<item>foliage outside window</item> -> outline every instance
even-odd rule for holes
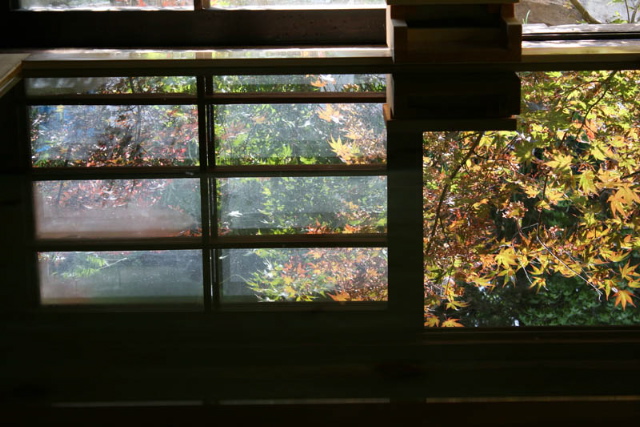
[[[384,89],[382,76],[310,75],[302,76],[207,76],[214,89],[210,94],[196,97],[193,77],[96,78],[45,78],[28,80],[31,150],[35,229],[36,243],[47,247],[38,251],[40,302],[45,305],[139,305],[162,304],[202,306],[203,298],[218,298],[221,303],[320,301],[383,301],[387,300],[386,197],[386,140],[380,102],[357,102],[359,94],[374,94]],[[346,101],[337,103],[309,102],[324,93]],[[282,100],[282,94],[291,99],[286,103],[263,103],[270,95]],[[166,98],[167,105],[154,105],[153,100]],[[317,239],[333,235],[329,243]],[[211,274],[203,266],[214,265]]]
[[[640,286],[640,222],[640,184],[638,170],[640,159],[640,96],[638,71],[522,72],[523,106],[518,132],[457,132],[425,134],[424,158],[425,308],[427,326],[525,326],[637,324],[640,318],[636,305],[637,291]]]
[[[425,134],[424,161],[425,309],[427,326],[523,326],[633,324],[639,322],[635,299],[640,279],[637,267],[640,256],[637,218],[640,202],[638,178],[638,71],[522,72],[523,109],[518,132],[450,132]],[[232,172],[203,181],[216,190],[207,201],[200,200],[200,179],[179,178],[42,180],[34,183],[37,238],[48,240],[89,240],[99,238],[203,238],[202,203],[214,210],[217,219],[209,224],[214,239],[315,235],[384,235],[386,231],[385,177],[376,173],[358,176],[234,176],[234,169],[365,165],[385,168],[386,154],[379,104],[279,104],[221,103],[213,106],[215,170]],[[91,168],[135,167],[159,165],[169,171],[178,166],[199,170],[196,113],[188,104],[173,106],[135,106],[96,106],[74,114],[75,105],[31,106],[33,167],[43,171]],[[378,301],[387,299],[387,250],[383,247],[315,247],[280,249],[267,247],[215,249],[222,303],[265,301]],[[119,300],[117,290],[104,290],[105,279],[116,267],[124,270],[119,277],[138,277],[128,269],[132,259],[146,259],[143,253],[115,258],[117,252],[100,251],[99,244],[92,252],[40,252],[42,291],[47,303],[112,303]],[[292,77],[222,76],[213,78],[216,93],[231,97],[273,92],[290,93],[381,91],[385,86],[376,75],[355,81],[349,76]],[[30,80],[29,91],[31,97],[72,94],[146,93],[159,90],[194,95],[188,79],[146,79],[132,86],[130,78],[89,82],[78,79]],[[146,161],[139,153],[159,153],[172,161]],[[144,132],[146,121],[165,130]],[[209,249],[191,255],[201,262]],[[89,292],[92,275],[101,285]],[[187,301],[186,296],[172,295],[173,301]],[[143,302],[144,291],[130,299]]]

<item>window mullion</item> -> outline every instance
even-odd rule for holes
[[[217,306],[216,289],[218,288],[217,283],[214,283],[215,271],[213,268],[212,255],[212,249],[210,249],[208,244],[211,238],[212,226],[215,232],[215,206],[211,206],[211,199],[210,192],[212,188],[206,172],[208,168],[210,159],[210,142],[212,133],[211,128],[213,125],[210,114],[210,106],[206,104],[205,100],[210,83],[211,78],[204,76],[198,76],[197,80],[198,110],[198,127],[200,166],[200,180],[201,214],[203,247],[202,248],[203,286],[204,308],[206,312],[210,312],[213,307]]]

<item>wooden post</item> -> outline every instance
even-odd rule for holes
[[[392,48],[394,61],[398,63],[458,62],[463,63],[474,62],[519,61],[521,57],[521,44],[522,26],[515,18],[514,8],[518,0],[387,0],[387,32],[388,44]]]

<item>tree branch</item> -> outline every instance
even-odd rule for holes
[[[597,19],[590,14],[590,13],[579,0],[570,0],[571,4],[575,7],[582,16],[587,23],[594,24],[602,24],[602,22]]]
[[[433,225],[430,234],[425,252],[425,254],[429,254],[433,242],[437,231],[438,224],[441,220],[441,212],[446,196],[451,185],[460,170],[474,153],[484,135],[484,132],[480,132],[472,144],[465,156],[454,169],[447,178],[444,186],[439,198]]]

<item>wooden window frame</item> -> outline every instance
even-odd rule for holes
[[[391,397],[402,401],[434,397],[472,398],[546,396],[562,400],[563,396],[602,396],[603,400],[636,396],[640,372],[637,362],[640,346],[639,327],[494,329],[484,330],[425,330],[413,327],[421,322],[419,290],[413,289],[397,308],[398,318],[378,313],[259,313],[228,313],[206,317],[189,313],[58,313],[19,312],[6,316],[3,325],[14,346],[13,365],[18,371],[8,384],[18,387],[24,384],[19,375],[32,374],[35,380],[59,384],[48,398],[54,401],[103,401],[116,395],[123,400],[167,399],[172,400],[205,396],[211,403],[226,398],[284,398],[294,396]],[[201,52],[201,59],[165,61],[105,59],[92,61],[89,57],[65,60],[64,52],[25,61],[21,76],[88,74],[99,72],[115,76],[128,69],[143,75],[156,74],[159,67],[179,75],[189,70],[207,74],[214,68],[236,73],[248,66],[252,73],[317,72],[391,73],[395,71],[450,70],[455,67],[445,64],[394,66],[388,55],[340,60],[259,60],[252,63],[242,60],[221,63]],[[469,68],[487,72],[507,69],[516,71],[638,68],[640,47],[633,41],[567,42],[525,41],[522,62],[509,64],[475,64]],[[161,351],[172,353],[174,360],[166,364],[152,360],[143,372],[133,372],[129,365],[111,367],[96,377],[96,370],[83,366],[79,372],[66,361],[66,344],[82,350],[84,355],[104,361],[114,354],[113,347],[149,358]],[[33,363],[49,362],[53,368],[40,372],[15,361],[19,355]],[[164,375],[168,364],[177,370],[162,377],[162,388],[157,390],[158,380],[149,381],[150,375]],[[12,172],[18,177],[27,173],[28,165],[23,164]],[[19,84],[7,96],[20,103]],[[113,387],[117,380],[126,378],[126,391]],[[406,154],[400,145],[395,155],[411,157],[411,146]],[[318,350],[334,352],[340,356],[320,354]],[[188,388],[184,387],[184,375],[192,381]],[[191,362],[203,369],[194,374]],[[25,118],[12,114],[25,127]],[[401,161],[396,172],[388,172],[403,174]],[[24,295],[13,299],[24,304]],[[394,202],[389,199],[390,219]],[[21,159],[29,158],[22,147]],[[111,380],[106,374],[122,375]],[[38,357],[39,352],[47,355],[47,360]],[[254,365],[263,368],[245,371]],[[627,378],[620,382],[621,371]],[[24,251],[34,250],[25,244]]]
[[[215,94],[210,91],[212,76],[229,74],[235,72],[254,74],[248,68],[234,69],[223,67],[215,71],[199,69],[181,69],[179,75],[197,76],[198,96],[167,96],[163,94],[128,95],[105,95],[37,96],[25,98],[26,105],[67,105],[100,104],[130,105],[145,104],[196,104],[199,112],[200,167],[130,168],[29,168],[28,181],[80,179],[196,177],[200,179],[203,238],[191,238],[140,240],[119,239],[104,241],[97,239],[67,240],[40,240],[31,238],[28,246],[34,248],[30,257],[30,271],[37,271],[35,256],[39,251],[199,249],[203,251],[204,303],[204,312],[218,328],[242,329],[244,324],[264,325],[270,330],[272,319],[285,311],[289,317],[303,319],[290,324],[307,329],[324,329],[332,325],[348,325],[357,317],[356,328],[421,328],[421,305],[413,301],[412,326],[407,326],[406,297],[402,294],[417,288],[398,287],[389,290],[389,302],[349,303],[320,302],[313,303],[221,304],[219,284],[221,278],[214,278],[214,251],[226,248],[283,247],[402,247],[403,243],[391,234],[353,234],[317,236],[309,235],[241,237],[218,237],[210,224],[215,224],[215,209],[209,205],[211,186],[215,178],[253,176],[262,177],[299,176],[387,176],[389,189],[389,206],[398,206],[397,213],[388,212],[389,221],[406,210],[402,196],[391,190],[394,185],[402,187],[392,172],[405,168],[400,158],[382,165],[282,166],[214,166],[212,133],[213,106],[237,103],[261,104],[274,102],[283,103],[383,103],[386,97],[385,93],[339,93],[243,94]],[[37,282],[32,281],[28,305],[30,309],[45,314],[92,316],[91,312],[144,312],[152,318],[180,308],[175,306],[92,306],[76,307],[64,306],[40,307]],[[78,68],[52,72],[68,76],[122,76],[120,72],[103,69],[83,70]],[[23,71],[24,78],[52,76],[51,70]],[[334,74],[353,74],[357,68],[345,67],[331,67]],[[389,281],[396,275],[402,276],[403,267],[393,268],[389,262]],[[318,71],[311,66],[295,70],[297,74],[307,74]],[[265,69],[256,74],[281,72],[280,67]],[[149,70],[137,70],[126,75],[148,75]],[[397,263],[403,264],[405,257],[396,255]],[[34,197],[27,191],[24,198],[31,201]],[[199,313],[194,313],[193,319],[200,317]]]

